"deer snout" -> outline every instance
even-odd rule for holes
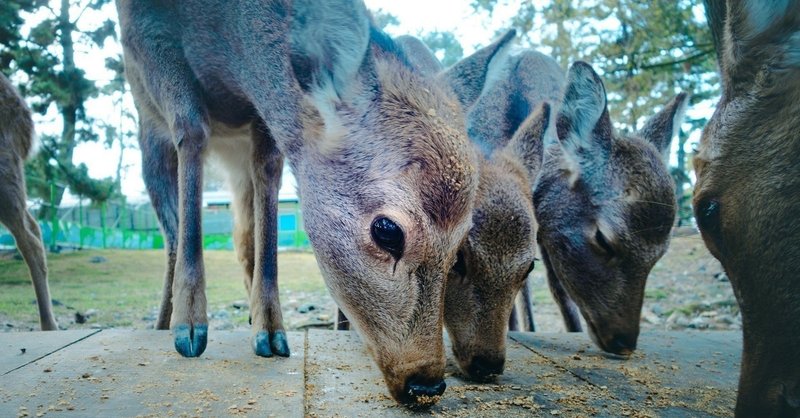
[[[404,386],[403,397],[399,400],[403,403],[411,405],[415,407],[428,407],[434,404],[438,401],[438,397],[442,395],[446,388],[446,384],[442,378],[431,379],[419,376],[413,376],[406,380]]]
[[[614,334],[610,341],[604,348],[605,350],[614,354],[625,356],[630,356],[637,347],[638,332],[634,333],[622,333]]]
[[[480,356],[481,355],[473,357],[467,369],[470,379],[482,382],[490,381],[499,375],[503,373],[505,358],[503,357],[494,357]]]

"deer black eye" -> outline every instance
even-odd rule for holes
[[[466,264],[463,256],[463,252],[462,251],[458,251],[456,261],[452,268],[453,272],[454,271],[461,276],[464,277],[466,276]]]
[[[714,199],[706,199],[708,200],[703,200],[696,206],[696,215],[698,224],[701,230],[707,234],[714,236],[718,235],[720,231],[720,202]]]
[[[599,229],[598,229],[595,235],[595,239],[597,244],[607,257],[611,258],[614,257],[615,253],[613,249],[605,237]]]
[[[385,217],[378,217],[372,222],[371,229],[371,236],[375,243],[390,254],[398,261],[402,256],[404,249],[404,234],[401,228],[393,221]]]

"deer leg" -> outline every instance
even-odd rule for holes
[[[336,330],[350,330],[350,323],[348,319],[344,313],[337,306],[337,319],[335,327]]]
[[[515,297],[514,303],[512,307],[512,311],[509,320],[508,327],[509,331],[518,331],[535,332],[535,327],[533,319],[533,308],[532,299],[530,294],[529,281],[526,279],[522,287]]]
[[[234,247],[236,251],[238,260],[244,271],[244,284],[249,298],[252,294],[252,286],[255,260],[254,225],[253,181],[249,167],[243,170],[240,162],[238,166],[230,163],[227,167],[229,172],[229,186],[234,195],[233,203],[234,225],[233,231]],[[252,326],[252,314],[248,320]]]
[[[524,330],[530,332],[536,332],[533,309],[534,311],[534,306],[530,288],[531,284],[529,279],[526,279],[521,290],[520,295],[521,296],[524,309],[523,310],[523,327],[528,328]]]
[[[544,248],[540,246],[543,261],[546,267],[548,283],[552,294],[555,300],[558,305],[564,319],[565,326],[568,332],[581,332],[582,328],[578,311],[576,306],[560,282],[558,277],[551,266],[548,254]]]
[[[143,162],[142,167],[144,181],[165,240],[166,266],[161,304],[155,328],[161,330],[169,329],[172,310],[172,290],[177,252],[178,216],[178,167],[177,152],[171,140],[168,128],[164,127],[159,129],[156,124],[149,121],[142,120],[139,132],[140,137],[139,141]]]
[[[282,319],[277,278],[277,221],[278,195],[283,165],[283,157],[268,129],[265,125],[257,123],[253,128],[253,147],[252,168],[253,178],[254,257],[251,293],[252,344],[255,353],[265,358],[274,355],[288,357],[290,353]]]
[[[14,172],[9,180],[0,190],[0,207],[0,222],[7,226],[14,238],[17,246],[28,267],[35,293],[38,306],[41,329],[46,331],[59,329],[53,314],[47,274],[46,256],[42,242],[39,225],[26,209],[26,196],[21,164],[12,162],[13,166],[20,168]]]
[[[208,138],[207,130],[203,123],[186,118],[180,118],[172,130],[177,144],[178,166],[178,239],[173,286],[173,307],[170,324],[173,331],[176,350],[185,357],[196,357],[202,354],[206,347],[208,328],[205,289],[201,220],[203,156]]]

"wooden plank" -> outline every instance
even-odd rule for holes
[[[14,332],[0,333],[0,376],[7,374],[11,371],[24,366],[94,334],[100,330],[70,330],[66,331],[58,331]]]
[[[303,408],[304,333],[289,333],[289,342],[294,351],[290,358],[259,358],[251,352],[249,331],[215,332],[210,334],[209,346],[201,357],[192,359],[183,358],[174,351],[171,334],[164,331],[105,330],[91,338],[80,342],[2,377],[0,384],[0,416],[35,415],[39,414],[73,416],[259,416],[302,417]]]
[[[509,341],[506,372],[492,384],[475,384],[464,380],[456,366],[450,360],[447,368],[446,381],[448,387],[439,403],[427,412],[434,415],[476,417],[551,415],[572,416],[621,416],[625,411],[623,405],[609,396],[609,392],[598,389],[514,341]],[[399,405],[390,398],[379,370],[370,359],[357,335],[353,332],[310,330],[308,335],[306,373],[306,415],[314,417],[342,416],[351,417],[401,417],[419,415]]]
[[[635,409],[638,414],[646,416],[733,416],[740,363],[741,332],[645,332],[639,338],[639,346],[635,353],[627,360],[603,352],[594,345],[586,334],[546,334],[512,333],[511,338],[573,374],[597,387],[606,388],[614,394],[614,398]]]

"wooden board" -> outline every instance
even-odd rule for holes
[[[12,332],[0,333],[0,377],[10,372],[71,345],[100,331],[98,330],[71,330],[67,331],[60,331]]]
[[[259,358],[251,352],[249,331],[211,333],[209,345],[202,357],[192,359],[182,358],[173,348],[173,339],[168,331],[128,331],[106,330],[3,377],[0,401],[0,416],[52,414],[71,416],[216,416],[303,417],[304,333],[289,333],[289,344],[295,351],[290,358]]]
[[[0,333],[0,347],[5,348],[0,364],[10,371],[0,377],[0,417],[29,416],[155,416],[400,417],[416,415],[390,398],[380,373],[356,333],[316,330],[288,333],[293,357],[264,359],[252,354],[249,331],[216,331],[211,334],[208,349],[199,359],[185,359],[175,352],[169,331],[106,330],[45,333]],[[585,334],[548,334],[512,333],[509,338],[505,373],[492,384],[476,384],[465,380],[452,359],[448,344],[447,389],[440,402],[423,415],[485,417],[504,416],[697,417],[732,416],[738,379],[741,344],[740,332],[659,332],[640,335],[638,351],[627,361],[601,352]],[[26,355],[15,354],[24,346]]]

